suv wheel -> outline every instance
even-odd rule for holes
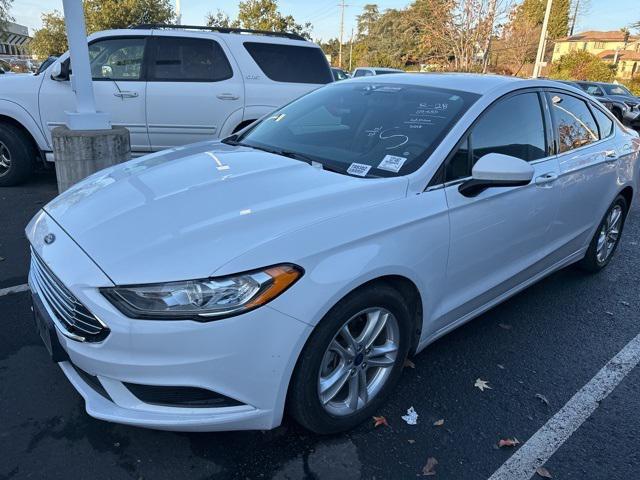
[[[0,127],[0,187],[17,185],[30,177],[34,169],[34,160],[35,154],[31,143],[29,139],[22,130],[8,124],[2,124]]]
[[[408,351],[411,338],[412,324],[411,316],[403,297],[392,287],[381,284],[364,288],[353,293],[334,306],[312,333],[299,359],[292,380],[289,393],[288,406],[293,417],[302,425],[313,432],[327,434],[348,430],[374,415],[399,380]]]

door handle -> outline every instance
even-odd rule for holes
[[[127,98],[134,98],[139,96],[138,92],[132,91],[120,91],[114,93],[114,96],[122,98],[122,99]]]
[[[535,178],[535,184],[540,186],[552,184],[554,182],[558,179],[558,175],[556,173],[550,172],[539,176]]]
[[[614,162],[618,160],[618,156],[615,150],[608,150],[604,152],[605,157],[605,161],[609,163]]]
[[[238,97],[240,96],[229,93],[222,93],[217,95],[217,98],[223,100],[236,100],[240,98]]]

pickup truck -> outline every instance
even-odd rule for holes
[[[333,80],[329,65],[320,47],[295,34],[225,28],[160,25],[142,25],[124,29],[99,32],[88,36],[90,61],[97,110],[109,113],[112,125],[126,127],[130,133],[132,156],[209,139],[224,138],[296,98]],[[39,161],[53,161],[51,131],[65,122],[65,112],[75,110],[70,59],[68,51],[36,75],[8,75],[0,80],[0,187],[14,185],[28,179]]]

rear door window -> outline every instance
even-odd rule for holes
[[[333,77],[326,59],[321,49],[314,47],[308,47],[271,43],[245,42],[244,47],[269,79],[280,82],[318,84],[326,84],[333,82]]]
[[[599,139],[597,124],[586,103],[582,100],[571,95],[552,92],[547,95],[549,95],[549,102],[555,122],[555,128],[559,143],[559,153],[564,153],[577,148],[593,143]]]
[[[226,80],[233,76],[233,70],[224,52],[215,40],[178,37],[155,37],[153,43],[149,80],[153,81],[198,82],[214,82]]]
[[[598,108],[594,107],[593,110],[600,132],[600,138],[604,138],[609,137],[613,133],[613,129],[614,123],[612,119]]]

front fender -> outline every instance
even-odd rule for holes
[[[36,120],[24,107],[13,101],[5,99],[0,99],[0,115],[8,117],[23,126],[30,134],[37,144],[40,150],[49,150],[51,149],[41,128]]]

